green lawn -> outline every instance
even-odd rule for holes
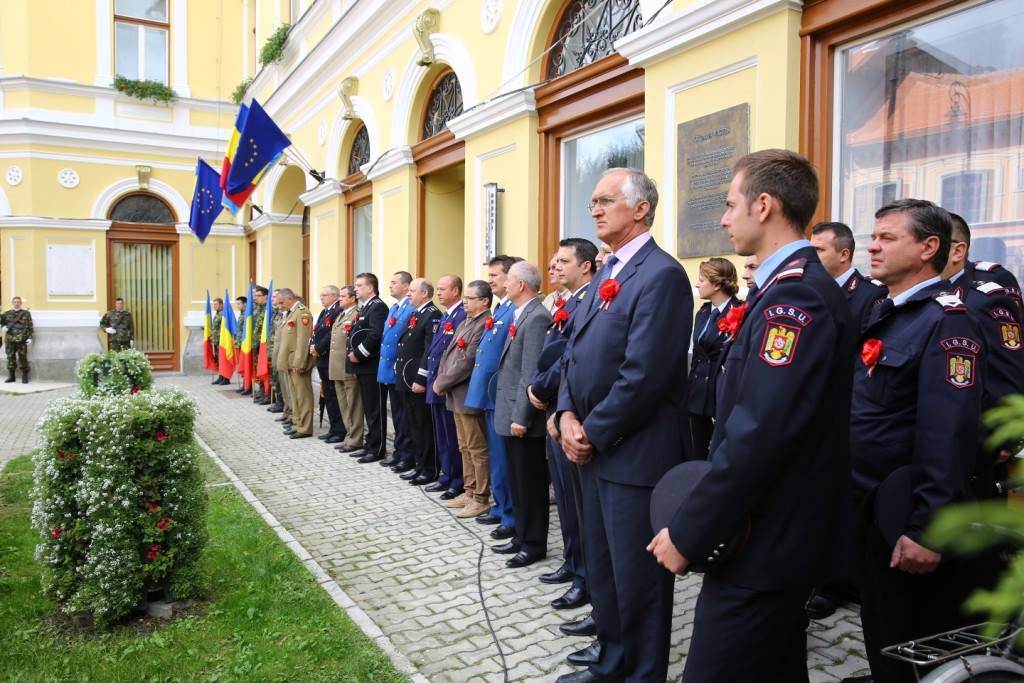
[[[155,681],[401,681],[406,680],[318,586],[310,574],[231,486],[210,487],[209,523],[210,539],[204,561],[209,584],[209,602],[197,604],[194,615],[163,623],[141,636],[138,622],[131,622],[105,634],[89,636],[73,631],[64,620],[54,618],[53,609],[40,591],[39,567],[32,558],[36,539],[29,522],[32,466],[28,455],[10,462],[0,475],[0,679],[7,681],[124,681],[133,683]],[[207,461],[205,465],[211,483],[224,480],[220,472]]]

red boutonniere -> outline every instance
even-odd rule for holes
[[[562,309],[566,303],[566,299],[563,297],[557,297],[555,301],[555,305],[556,309]]]
[[[52,532],[52,535],[54,539],[59,539],[62,533],[62,531],[59,527],[55,527]]]
[[[445,334],[452,334],[454,329],[453,323],[447,321],[444,325],[443,330]]]
[[[329,317],[326,317],[324,322],[326,326],[332,326],[333,321],[333,317],[327,316]]]
[[[352,325],[351,323],[346,323],[344,326],[344,331],[347,333],[351,331]]]
[[[467,343],[464,338],[460,338],[456,340],[456,346],[460,349],[465,349],[467,345]]]
[[[494,324],[494,320],[493,316],[489,316],[485,321],[484,325],[487,330],[491,330],[493,328]]]
[[[166,531],[171,524],[171,520],[165,517],[156,523],[156,528],[162,531]]]
[[[155,435],[154,434],[154,439],[159,442],[162,442],[168,439],[168,435],[162,431],[157,431]]]
[[[861,360],[868,369],[868,377],[872,376],[875,367],[881,355],[883,344],[881,340],[872,338],[865,341],[862,346],[861,353]]]
[[[295,327],[295,322],[293,321],[288,321],[288,324],[287,322],[288,327],[293,328]]]
[[[517,329],[515,324],[510,324],[509,327],[508,331],[510,338],[515,338]]]
[[[397,322],[397,318],[393,316],[389,319],[388,323],[389,327],[394,327]]]
[[[555,326],[559,331],[563,330],[565,324],[569,318],[569,313],[563,308],[559,307],[553,315],[553,322]]]
[[[156,559],[159,555],[160,545],[154,543],[150,548],[147,554],[147,559],[151,561]]]
[[[727,312],[725,316],[718,321],[718,326],[719,330],[727,335],[731,339],[735,339],[738,334],[746,315],[747,309],[747,303],[732,308]]]
[[[608,310],[612,302],[620,292],[621,286],[618,281],[610,278],[602,283],[599,289],[599,294],[602,300],[601,309]]]
[[[131,393],[134,394],[136,394],[140,392],[140,387],[136,386],[133,386],[131,389]]]
[[[413,317],[409,319],[408,325],[408,329],[412,329],[416,327],[417,321],[417,317]]]
[[[155,512],[159,510],[160,506],[156,503],[155,502],[151,502],[150,501],[149,506],[151,512]]]

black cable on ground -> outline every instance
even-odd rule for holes
[[[486,544],[484,538],[475,533],[472,529],[461,523],[460,519],[455,516],[451,509],[445,506],[429,496],[423,487],[417,487],[425,498],[433,504],[446,512],[456,522],[458,527],[466,532],[480,543],[480,548],[477,561],[477,584],[480,604],[483,610],[487,625],[501,661],[502,666],[504,683],[509,683],[509,673],[505,655],[498,637],[492,623],[490,614],[486,604],[482,582],[482,561]]]

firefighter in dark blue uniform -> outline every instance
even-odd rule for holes
[[[852,231],[848,226],[840,222],[821,222],[812,227],[810,242],[817,252],[822,264],[846,294],[856,329],[855,334],[859,336],[861,329],[866,322],[872,306],[887,295],[887,290],[882,282],[861,274],[852,264],[852,260],[856,245]]]
[[[870,247],[873,274],[889,286],[889,297],[874,307],[863,333],[855,369],[850,434],[856,515],[857,571],[866,651],[875,681],[916,681],[910,666],[881,655],[883,647],[962,625],[959,607],[970,588],[963,561],[941,555],[922,544],[922,534],[936,512],[945,505],[973,498],[970,482],[974,469],[986,366],[981,330],[962,301],[939,276],[948,260],[952,227],[948,213],[930,202],[906,198],[879,209]],[[896,520],[903,532],[887,541],[879,529],[886,520],[878,518],[875,507],[880,485],[909,466],[909,487],[902,495],[912,499],[909,518]]]
[[[383,461],[386,449],[386,409],[387,394],[382,391],[377,381],[380,359],[381,336],[388,314],[388,307],[378,296],[378,278],[370,273],[361,273],[355,277],[355,287],[360,309],[347,339],[348,348],[346,371],[356,376],[359,383],[366,423],[365,452],[357,462],[364,463]]]
[[[764,150],[745,156],[737,163],[722,222],[740,255],[756,254],[761,262],[755,274],[756,293],[723,319],[722,329],[731,336],[720,381],[714,434],[710,448],[710,471],[648,547],[662,564],[675,573],[687,571],[691,558],[709,561],[711,568],[705,576],[696,608],[693,633],[682,679],[684,683],[719,683],[723,681],[807,682],[805,601],[812,587],[835,573],[834,532],[842,527],[849,487],[848,432],[853,347],[852,321],[844,295],[802,234],[819,200],[816,174],[807,159],[786,150]],[[720,546],[745,527],[750,519],[748,540],[725,561],[716,565]]]

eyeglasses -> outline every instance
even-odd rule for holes
[[[596,206],[600,205],[601,209],[606,209],[615,203],[619,199],[615,197],[604,196],[587,202],[585,206],[588,212],[592,212]]]

